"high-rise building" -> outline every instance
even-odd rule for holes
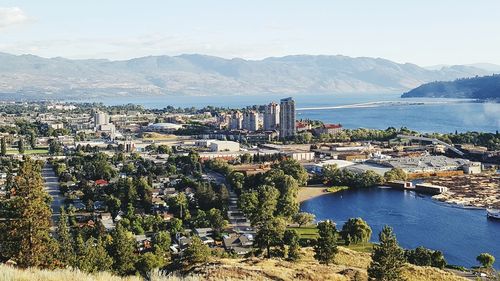
[[[101,125],[105,125],[109,124],[109,118],[108,114],[103,112],[97,111],[94,114],[94,124],[96,128],[100,126]]]
[[[246,111],[243,116],[243,129],[250,131],[257,131],[259,128],[259,116],[258,112],[252,111]]]
[[[277,130],[279,126],[278,126],[280,122],[280,105],[274,102],[271,103],[265,106],[264,115],[264,130],[267,131]]]
[[[233,113],[230,118],[229,123],[229,129],[232,130],[238,130],[242,129],[243,117],[241,113],[241,112],[236,111],[238,112],[233,112]]]
[[[296,135],[296,128],[295,105],[295,101],[290,96],[289,98],[281,99],[280,104],[280,125],[279,130],[280,134],[280,138],[288,138]]]

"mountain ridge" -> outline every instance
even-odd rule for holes
[[[491,74],[491,71],[471,66],[456,66],[444,67],[439,70],[429,70],[412,63],[397,63],[383,58],[353,57],[338,55],[292,55],[281,57],[270,57],[259,60],[248,60],[240,58],[229,59],[199,54],[186,54],[175,56],[148,56],[124,60],[90,59],[45,58],[33,55],[14,55],[0,52],[0,98],[10,97],[67,98],[77,97],[175,95],[231,95],[341,93],[369,93],[402,92],[427,82],[439,80],[451,80],[470,76]]]

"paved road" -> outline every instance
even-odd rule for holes
[[[63,205],[64,201],[63,197],[60,195],[58,179],[53,170],[52,165],[46,163],[42,171],[42,176],[45,182],[45,188],[48,193],[52,198],[51,208],[52,210],[52,220],[55,226],[60,214],[60,207]]]

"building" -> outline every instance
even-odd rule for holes
[[[258,112],[252,111],[248,111],[243,114],[242,127],[244,129],[250,131],[257,131],[259,128],[259,116]]]
[[[314,134],[318,136],[322,135],[323,134],[327,134],[334,135],[340,133],[342,130],[342,125],[338,124],[325,124],[322,126],[314,129]]]
[[[155,123],[147,126],[147,130],[151,131],[160,132],[171,133],[178,130],[183,128],[183,126],[178,124],[170,123]]]
[[[240,111],[239,113],[237,110],[237,112],[233,112],[229,120],[229,130],[241,130],[243,126],[243,116]]]
[[[295,101],[290,96],[289,98],[281,99],[280,104],[280,128],[279,130],[280,134],[280,138],[287,138],[292,137],[296,135],[296,128],[295,105]]]
[[[105,125],[109,124],[109,116],[108,114],[103,112],[97,111],[94,115],[94,124],[96,128],[100,126],[101,125]]]
[[[264,130],[267,131],[277,130],[279,128],[280,118],[280,105],[274,102],[271,103],[265,106],[264,115]]]
[[[240,150],[240,144],[236,142],[230,141],[214,141],[210,143],[210,150],[214,152],[228,151],[229,152],[236,152]]]

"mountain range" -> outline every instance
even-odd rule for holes
[[[47,98],[65,99],[123,96],[180,95],[224,95],[291,94],[350,93],[356,94],[371,93],[404,92],[427,82],[493,74],[494,70],[476,65],[441,66],[437,69],[429,69],[408,63],[401,64],[386,59],[363,57],[298,55],[281,57],[272,57],[260,60],[247,60],[239,58],[228,59],[197,54],[173,56],[152,56],[116,61],[101,59],[76,60],[61,58],[44,58],[32,55],[15,55],[0,53],[0,99]]]

